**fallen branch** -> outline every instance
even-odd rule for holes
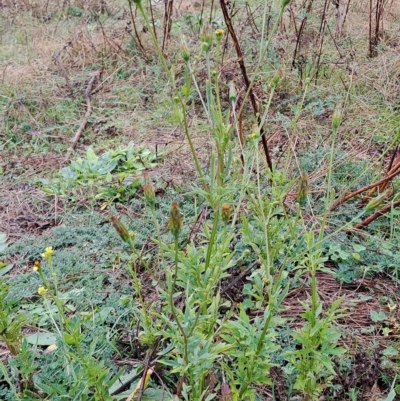
[[[87,108],[84,118],[75,134],[71,148],[74,150],[79,140],[91,114],[91,110],[92,110],[90,101],[92,88],[96,79],[99,75],[101,71],[95,71],[95,72],[91,74],[91,77],[86,88],[84,96],[86,100],[86,104]]]
[[[391,159],[390,164],[388,170],[386,174],[386,177],[391,174],[395,173],[396,171],[400,169],[400,161],[397,161],[394,167],[393,166],[394,160],[395,162],[395,157],[397,153],[397,146],[395,152],[393,155]],[[366,203],[373,195],[377,187],[373,187],[364,198],[361,203]],[[386,183],[381,184],[379,188],[379,192],[385,191],[384,190],[389,182],[384,182]]]
[[[337,201],[330,209],[330,211],[334,210],[335,208],[350,199],[364,192],[383,184],[392,179],[396,176],[400,174],[400,170],[398,170],[393,173],[374,183],[364,187],[356,191],[349,194],[343,198]]]
[[[400,206],[400,200],[397,201],[392,203],[388,204],[379,210],[375,212],[367,218],[362,221],[355,226],[354,229],[360,229],[365,227],[369,224],[376,219],[389,211],[393,208]]]

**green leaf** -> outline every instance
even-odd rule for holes
[[[8,264],[0,262],[0,276],[2,276],[6,274],[12,269],[14,265],[12,264]]]
[[[383,321],[386,320],[386,314],[382,311],[379,312],[372,310],[371,309],[370,314],[371,320],[376,323],[377,322]]]
[[[4,252],[6,250],[7,246],[7,234],[5,233],[0,232],[0,253]]]
[[[87,160],[96,162],[98,161],[98,157],[95,153],[91,147],[90,146],[87,150],[86,155]]]
[[[398,349],[397,351],[394,347],[390,346],[388,347],[383,351],[383,355],[386,356],[397,356],[398,354]]]
[[[34,345],[46,346],[55,344],[57,340],[57,336],[53,333],[48,332],[46,333],[39,332],[28,336],[25,338],[28,343]]]

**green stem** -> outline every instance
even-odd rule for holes
[[[214,245],[215,239],[216,234],[219,222],[219,206],[217,206],[217,210],[215,212],[213,226],[208,246],[205,264],[205,270],[209,269],[210,264],[211,256]]]
[[[188,363],[188,337],[179,320],[174,303],[173,298],[176,286],[176,282],[178,273],[178,247],[179,243],[178,239],[178,235],[175,235],[175,265],[173,281],[171,290],[169,294],[169,301],[171,312],[177,324],[178,328],[182,335],[184,342],[184,363],[186,367]]]

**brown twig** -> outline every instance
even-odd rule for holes
[[[73,39],[64,44],[64,45],[53,57],[55,64],[59,67],[60,71],[64,78],[71,97],[74,97],[74,94],[73,89],[66,70],[62,63],[60,62],[59,58],[62,52],[69,47],[72,47]]]
[[[242,272],[231,281],[221,288],[220,294],[222,295],[224,293],[229,289],[231,288],[236,284],[250,272],[255,266],[259,266],[261,261],[257,260],[250,265]]]
[[[249,93],[250,100],[253,110],[258,122],[260,130],[260,134],[262,141],[264,151],[266,158],[267,164],[270,170],[273,171],[271,158],[268,147],[267,140],[264,134],[264,129],[261,125],[261,117],[259,111],[259,106],[251,86],[249,78],[247,72],[242,51],[235,31],[231,20],[225,0],[220,0],[220,4],[223,12],[225,23],[227,27],[234,44],[235,49],[237,54],[238,63],[245,83],[246,89]]]
[[[347,195],[341,199],[336,202],[335,203],[331,208],[330,211],[334,210],[334,209],[348,200],[362,193],[380,185],[387,182],[395,177],[400,174],[400,168],[399,170],[390,175],[387,176],[382,179],[381,180],[374,183],[366,186],[358,190]]]
[[[373,221],[377,219],[379,217],[386,213],[393,208],[400,206],[400,200],[397,201],[392,203],[388,204],[379,210],[375,212],[367,218],[365,219],[361,222],[356,225],[355,225],[354,229],[360,229],[365,227]]]
[[[173,5],[173,0],[165,0],[164,24],[163,40],[162,45],[162,52],[164,52],[165,48],[166,45],[170,37],[170,34],[172,26]]]
[[[132,7],[132,3],[129,1],[128,0],[129,9],[130,13],[131,21],[135,34],[136,39],[143,53],[145,53],[145,50],[140,39],[140,37],[138,33],[136,25]]]
[[[79,140],[91,114],[91,110],[92,110],[90,101],[92,88],[96,79],[99,75],[101,71],[94,71],[96,72],[92,73],[86,89],[84,95],[86,102],[87,109],[83,120],[74,136],[72,145],[71,146],[72,149],[76,149],[75,148]]]
[[[397,146],[395,152],[393,155],[390,162],[387,173],[386,172],[386,177],[400,169],[400,161],[397,162],[393,168],[393,165],[394,161],[397,151]],[[362,203],[366,203],[371,198],[374,193],[376,189],[374,186],[362,200]],[[380,192],[384,191],[387,186],[388,182],[389,181],[386,181],[379,186],[379,190]]]

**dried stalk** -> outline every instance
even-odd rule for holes
[[[92,88],[97,77],[100,75],[100,71],[96,71],[92,73],[86,89],[84,95],[86,102],[87,109],[84,118],[79,127],[73,139],[73,142],[71,146],[72,149],[76,149],[75,148],[85,128],[89,118],[91,114],[91,110],[92,110],[90,101]]]
[[[400,168],[399,170],[393,173],[374,183],[364,187],[356,191],[349,194],[343,198],[339,200],[331,207],[331,211],[348,200],[362,193],[371,189],[379,186],[387,182],[395,177],[400,174]]]
[[[264,129],[261,125],[261,117],[259,111],[259,106],[257,102],[252,88],[250,82],[247,72],[242,51],[235,31],[231,20],[225,0],[220,0],[220,4],[223,12],[225,23],[227,27],[234,44],[235,49],[237,54],[237,59],[245,84],[246,90],[249,91],[249,96],[253,111],[257,119],[260,130],[260,133],[263,147],[266,158],[267,164],[270,170],[273,171],[271,158],[268,147],[267,140],[264,134]]]
[[[388,204],[379,210],[375,212],[367,218],[365,219],[361,222],[356,225],[355,225],[354,229],[360,229],[365,227],[369,224],[376,219],[389,211],[393,208],[400,206],[400,200],[397,201],[392,203]]]

